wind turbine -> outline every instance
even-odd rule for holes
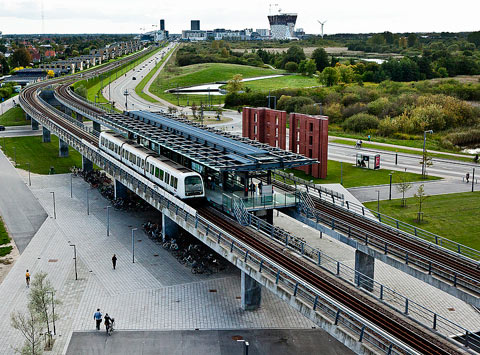
[[[326,20],[322,22],[319,20],[316,21],[321,25],[321,36],[323,40],[324,34],[324,25],[327,21]]]

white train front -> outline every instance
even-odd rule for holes
[[[121,135],[105,132],[100,133],[100,149],[119,160],[126,165],[145,176],[150,180],[181,199],[198,198],[205,197],[203,181],[199,174],[151,151],[140,145],[128,140]]]

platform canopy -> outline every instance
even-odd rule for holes
[[[115,121],[115,125],[138,136],[204,166],[217,171],[241,171],[268,170],[289,168],[317,163],[315,159],[309,158],[245,138],[196,123],[184,118],[174,116],[163,112],[131,111],[126,113],[129,117],[118,114],[110,114]]]

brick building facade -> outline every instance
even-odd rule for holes
[[[307,157],[317,159],[321,163],[296,168],[316,178],[327,178],[328,146],[328,116],[312,116],[303,114],[291,113],[289,120],[289,147],[292,152],[301,154]]]
[[[284,111],[275,110],[266,108],[244,108],[242,116],[242,136],[267,144],[273,147],[277,147],[284,150],[286,149],[286,125],[287,113]]]

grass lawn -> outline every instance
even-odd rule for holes
[[[299,75],[289,75],[275,78],[267,79],[256,80],[256,81],[245,82],[245,87],[248,87],[252,89],[252,91],[260,91],[275,90],[285,88],[301,88],[319,86],[319,84],[316,78]]]
[[[29,125],[31,121],[27,121],[25,117],[25,113],[24,112],[20,106],[18,106],[10,109],[2,115],[0,115],[0,125],[7,126],[14,126]]]
[[[73,149],[69,147],[69,156],[62,158],[58,157],[59,147],[58,138],[52,134],[51,137],[51,143],[42,143],[42,136],[24,137],[19,137],[5,138],[0,141],[3,151],[10,159],[14,160],[16,152],[17,167],[28,171],[28,163],[30,163],[30,172],[40,174],[49,174],[50,167],[54,166],[55,173],[68,173],[71,167],[75,165],[80,168],[82,161],[81,155]],[[6,144],[6,150],[4,146]]]
[[[392,171],[383,169],[371,170],[357,167],[352,164],[343,162],[343,186],[347,188],[353,187],[385,184],[389,184],[389,175]],[[301,171],[291,169],[287,169],[287,172],[292,173],[298,177],[308,181],[313,180],[314,183],[319,184],[340,183],[341,179],[341,163],[333,160],[328,160],[327,179],[315,179]],[[424,180],[420,174],[408,173],[407,172],[408,180],[412,182]],[[428,176],[426,180],[437,180],[440,178]],[[393,172],[393,182],[396,183],[395,172]]]
[[[401,207],[401,200],[380,201],[380,212],[444,237],[478,250],[480,250],[480,238],[477,237],[480,230],[480,218],[478,218],[480,211],[480,192],[469,192],[465,193],[461,193],[429,196],[422,205],[422,210],[424,213],[424,221],[419,223],[416,220],[418,209],[418,205],[415,198],[407,198],[407,207]],[[377,201],[365,203],[365,206],[371,209],[376,209]]]
[[[153,103],[157,102],[158,101],[143,92],[144,89],[147,83],[158,70],[160,67],[175,49],[176,48],[173,48],[167,53],[161,61],[157,63],[153,69],[145,76],[135,88],[135,92],[141,97],[146,100]]]
[[[422,151],[413,150],[406,148],[400,148],[376,145],[367,143],[368,142],[363,141],[362,146],[364,148],[369,148],[378,150],[393,151],[391,152],[406,153],[411,154],[422,155]],[[465,157],[456,157],[444,154],[433,153],[429,153],[430,156],[437,158],[457,160],[468,162],[473,162],[473,155],[469,156],[470,155],[465,155]],[[356,142],[351,141],[343,139],[335,139],[329,142],[336,143],[348,145],[355,146]]]
[[[194,101],[198,106],[201,102],[206,103],[208,100],[208,94],[204,95],[177,95],[164,92],[165,90],[177,87],[191,86],[220,81],[227,81],[237,74],[242,74],[244,78],[271,75],[282,73],[283,71],[262,68],[250,66],[232,64],[214,63],[197,64],[183,67],[177,67],[174,62],[174,58],[171,59],[150,87],[150,91],[156,95],[174,104],[187,105],[191,105]],[[214,105],[223,103],[223,95],[211,95],[212,103]]]
[[[0,217],[0,245],[4,245],[9,243],[10,242],[10,238],[7,232],[2,219]],[[0,257],[4,256],[10,253],[12,249],[12,246],[7,246],[5,247],[0,247]]]

